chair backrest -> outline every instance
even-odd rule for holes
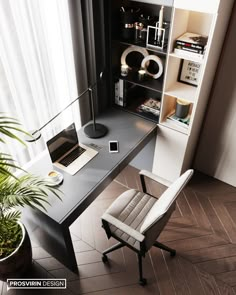
[[[152,227],[156,222],[162,218],[162,217],[168,210],[174,202],[178,196],[179,194],[186,185],[191,178],[193,174],[193,170],[189,169],[183,174],[174,182],[172,183],[155,203],[147,215],[139,231],[143,234],[148,231],[148,229]]]

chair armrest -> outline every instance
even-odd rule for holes
[[[146,237],[139,232],[119,220],[111,215],[107,213],[104,213],[102,217],[102,219],[106,221],[114,226],[125,233],[133,238],[138,241],[142,243],[145,238]]]

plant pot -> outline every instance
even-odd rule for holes
[[[0,259],[0,280],[4,280],[5,281],[9,278],[21,278],[23,274],[27,271],[32,264],[32,249],[30,239],[27,231],[24,225],[20,222],[18,222],[21,227],[22,233],[22,239],[17,248],[8,256],[2,259]]]

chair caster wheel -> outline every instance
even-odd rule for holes
[[[176,256],[176,251],[172,251],[170,254],[171,258],[172,257]]]
[[[141,286],[145,286],[147,284],[147,280],[144,278],[140,280],[139,279],[139,283]]]
[[[103,264],[104,263],[108,262],[108,257],[104,254],[102,257]]]

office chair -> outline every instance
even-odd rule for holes
[[[147,279],[143,278],[142,267],[142,257],[145,257],[145,253],[153,246],[169,252],[171,256],[176,256],[176,250],[170,248],[156,241],[175,209],[175,200],[193,175],[193,170],[189,169],[183,174],[173,183],[168,187],[162,195],[158,198],[147,193],[145,179],[146,177],[155,181],[158,182],[157,176],[150,172],[143,170],[139,172],[143,192],[132,189],[128,190],[120,195],[105,212],[102,216],[102,225],[106,233],[108,238],[113,237],[120,242],[114,245],[103,252],[102,259],[104,263],[108,261],[107,254],[126,245],[138,254],[139,276],[139,285],[145,285]]]

